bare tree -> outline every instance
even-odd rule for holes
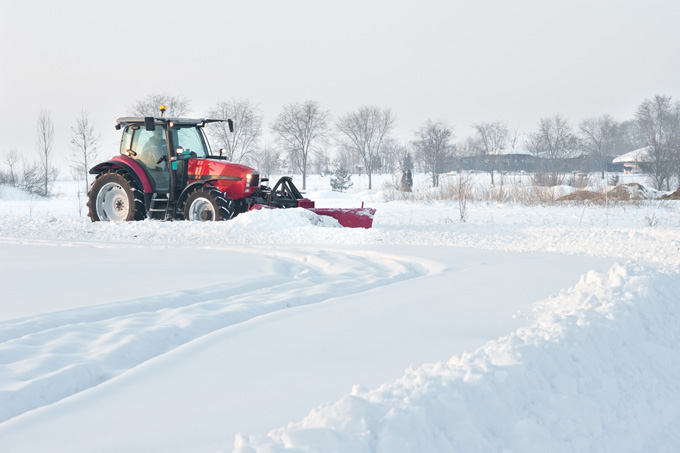
[[[473,124],[473,127],[476,131],[483,155],[485,156],[488,164],[488,169],[491,176],[491,185],[494,186],[494,174],[496,157],[506,145],[510,136],[510,132],[507,126],[500,121],[489,123],[481,123]]]
[[[0,183],[8,184],[13,187],[17,187],[34,195],[40,195],[44,193],[43,172],[40,162],[33,162],[27,163],[23,157],[15,149],[5,155],[5,162],[9,167],[8,173],[0,172]]]
[[[76,118],[75,125],[71,127],[71,137],[70,141],[71,147],[71,154],[69,159],[76,173],[84,176],[85,183],[85,187],[89,189],[89,179],[88,174],[90,166],[96,161],[98,153],[98,147],[101,141],[101,136],[95,132],[94,127],[89,118],[87,112],[83,109],[78,117]]]
[[[680,176],[679,154],[680,144],[680,104],[672,102],[671,96],[657,96],[652,99],[648,99],[642,102],[636,113],[638,128],[641,138],[648,148],[647,158],[651,167],[652,179],[657,190],[670,189],[670,181],[673,175]]]
[[[646,146],[646,143],[641,134],[639,125],[636,119],[624,120],[618,124],[618,136],[619,142],[616,148],[620,150],[616,152],[621,155],[621,151],[626,152],[632,151]]]
[[[320,147],[313,152],[313,164],[314,172],[321,175],[326,172],[330,172],[331,164],[331,159],[327,149]]]
[[[359,156],[363,162],[365,170],[369,179],[369,190],[372,189],[372,175],[374,170],[379,164],[381,150],[394,124],[396,117],[388,108],[382,110],[377,107],[369,106],[364,106],[353,112],[348,113],[337,122],[336,126],[341,136],[340,141],[342,146]]]
[[[351,150],[341,146],[337,150],[335,154],[334,167],[343,167],[347,169],[349,173],[353,173],[356,169],[360,162],[358,156]]]
[[[15,168],[20,160],[19,154],[16,150],[12,150],[5,155],[5,161],[9,168],[8,178],[8,183],[13,187],[17,187],[19,182],[17,171]]]
[[[310,100],[300,103],[293,103],[285,105],[283,109],[271,127],[271,129],[280,145],[284,148],[292,162],[302,173],[304,191],[306,188],[306,179],[308,163],[310,156],[310,152],[315,150],[324,145],[328,136],[328,128],[329,112],[321,109],[320,105],[315,101]]]
[[[455,180],[453,189],[458,201],[458,207],[461,222],[466,222],[468,214],[468,201],[472,201],[473,197],[473,180],[470,174],[466,172],[460,171]]]
[[[454,150],[454,146],[451,142],[455,137],[452,129],[444,121],[437,121],[427,120],[416,133],[416,139],[413,143],[418,157],[426,172],[431,173],[433,187],[437,187],[439,182],[439,174],[447,170],[451,163]]]
[[[519,145],[519,141],[522,134],[519,128],[519,123],[515,128],[510,131],[509,134],[508,140],[510,148],[513,150]]]
[[[579,127],[582,137],[582,144],[588,151],[592,157],[596,160],[601,171],[601,179],[605,178],[606,167],[610,157],[616,155],[616,147],[618,143],[618,124],[610,115],[604,115],[599,117],[587,119],[582,122]]]
[[[190,105],[190,101],[182,95],[171,95],[164,93],[159,94],[151,94],[142,99],[136,101],[132,106],[128,107],[129,116],[143,117],[150,116],[157,117],[160,113],[160,106],[164,104],[166,108],[165,117],[179,117],[186,116],[191,110]]]
[[[471,136],[464,139],[458,141],[456,148],[456,154],[461,157],[471,157],[482,153],[481,149],[481,145],[478,138],[473,136]]]
[[[264,175],[268,177],[279,171],[281,162],[281,152],[277,150],[270,144],[266,144],[253,152],[253,160],[262,175]]]
[[[39,115],[37,125],[37,149],[40,156],[40,162],[42,173],[42,196],[49,196],[51,183],[56,179],[56,171],[52,167],[51,162],[51,158],[54,139],[54,126],[51,115],[48,110],[42,110]]]
[[[529,151],[534,155],[542,159],[542,164],[536,176],[540,183],[551,186],[563,184],[564,174],[563,161],[577,153],[579,145],[579,140],[565,118],[558,114],[553,116],[540,119],[538,130],[530,134],[526,144]]]
[[[41,164],[37,162],[32,162],[28,163],[22,160],[22,172],[19,187],[20,188],[34,195],[40,195],[43,193],[44,189],[42,170]]]
[[[238,100],[232,99],[228,101],[220,101],[209,113],[210,118],[223,119],[233,119],[234,133],[230,132],[226,122],[211,123],[209,131],[212,141],[217,144],[219,148],[226,148],[228,153],[228,160],[235,162],[246,162],[252,156],[262,132],[262,116],[257,105],[252,104],[249,100],[245,99]]]
[[[385,140],[380,152],[383,172],[390,174],[395,173],[398,169],[403,155],[408,152],[407,147],[403,144],[392,138],[389,138]]]

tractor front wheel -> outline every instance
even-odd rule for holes
[[[110,221],[119,222],[124,221],[143,220],[145,216],[145,210],[142,193],[136,186],[131,177],[124,172],[114,170],[101,174],[95,181],[90,192],[88,201],[89,215],[92,221]]]
[[[204,186],[198,188],[189,194],[183,205],[182,213],[185,220],[200,221],[207,221],[230,220],[235,214],[233,200],[225,198],[220,191],[213,187],[208,186]]]

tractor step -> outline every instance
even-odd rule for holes
[[[153,219],[163,219],[167,218],[167,214],[169,202],[168,194],[159,194],[153,193],[148,210],[149,217]]]

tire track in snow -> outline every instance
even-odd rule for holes
[[[441,270],[431,263],[370,252],[304,249],[300,250],[271,252],[268,256],[276,260],[276,277],[234,286],[230,283],[107,304],[83,307],[0,322],[0,423],[26,412],[58,401],[109,380],[142,363],[207,334],[279,310],[322,302],[332,298],[355,294],[408,279],[420,277]]]

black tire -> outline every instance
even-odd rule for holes
[[[93,183],[88,199],[89,216],[92,221],[126,221],[143,220],[146,216],[146,212],[142,192],[127,173],[121,170],[110,170],[100,174]]]
[[[235,213],[234,201],[224,197],[223,193],[211,186],[200,186],[189,193],[184,201],[180,210],[181,214],[185,220],[203,221],[213,221],[228,220],[234,217]]]

